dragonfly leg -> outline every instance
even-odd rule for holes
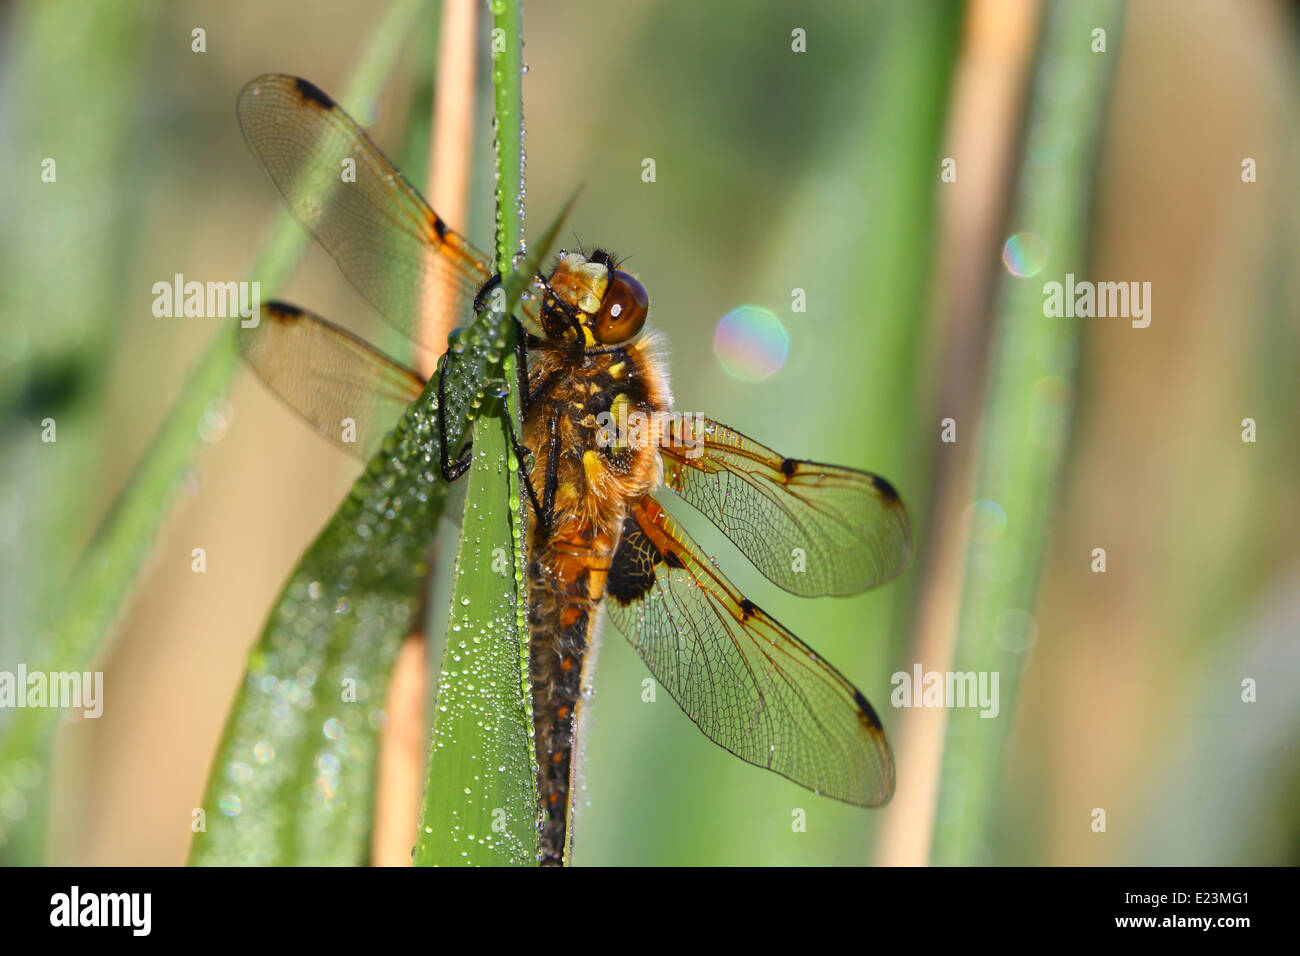
[[[546,376],[528,395],[528,404],[530,408],[536,405],[553,386],[561,371],[556,370]]]
[[[527,348],[538,348],[545,341],[525,331],[522,325],[516,320],[517,332],[515,346],[517,365],[519,372],[519,391],[522,417],[526,419],[529,413],[551,389],[559,376],[559,370],[551,372],[534,387],[530,389],[527,371]]]
[[[553,516],[555,499],[558,482],[558,468],[560,453],[560,409],[553,407],[548,422],[548,447],[543,500],[539,520],[545,519],[545,527],[549,527]]]
[[[540,396],[540,392],[530,392],[528,385],[528,367],[527,362],[528,334],[520,322],[516,319],[515,351],[518,395],[520,403],[521,418],[526,419],[530,410]],[[512,417],[507,413],[506,419],[509,436],[516,459],[519,464],[519,477],[526,490],[538,522],[544,527],[547,526],[548,513],[543,512],[533,484],[525,465],[530,453],[520,441],[515,431]]]
[[[549,526],[545,519],[548,514],[543,512],[530,477],[525,467],[525,463],[530,452],[522,445],[517,436],[511,416],[507,414],[506,421],[509,437],[518,465],[518,471],[520,482],[525,488],[532,507],[539,523],[544,527]]]
[[[450,462],[445,460],[439,464],[444,481],[451,483],[460,478],[470,467],[472,460],[472,448],[467,448],[460,459]]]

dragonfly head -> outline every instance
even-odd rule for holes
[[[641,331],[648,313],[648,295],[640,282],[632,275],[617,269],[612,255],[597,249],[588,257],[581,253],[562,251],[548,282],[551,290],[564,306],[544,309],[543,320],[549,334],[581,334],[586,348],[619,344],[629,340]]]

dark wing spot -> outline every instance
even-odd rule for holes
[[[744,598],[741,602],[742,619],[746,619],[753,615],[759,610],[757,605],[748,598]]]
[[[685,567],[680,558],[675,552],[670,551],[662,555],[663,561],[668,567],[675,569]]]
[[[881,722],[875,710],[862,693],[855,688],[854,691],[855,702],[862,713],[871,725],[877,729],[883,730]]]
[[[335,102],[321,89],[309,81],[302,78],[295,78],[295,83],[299,93],[303,98],[314,102],[328,110],[332,110],[335,106]]]
[[[291,320],[299,318],[302,314],[302,310],[294,305],[276,300],[268,303],[267,308],[270,313],[278,317]]]
[[[435,214],[433,225],[436,233],[439,239],[445,241],[448,230],[448,227],[441,217]]]
[[[893,502],[899,500],[899,495],[890,482],[883,478],[877,475],[872,475],[871,478],[876,489],[885,500]]]
[[[794,474],[798,463],[794,459],[788,458],[783,458],[780,468],[781,472],[788,476]]]

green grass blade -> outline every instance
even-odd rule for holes
[[[536,797],[530,694],[527,673],[526,609],[522,555],[524,530],[515,457],[509,449],[501,400],[494,398],[474,425],[474,452],[436,708],[431,758],[415,855],[417,865],[535,865],[537,852]],[[513,373],[514,359],[511,355],[506,370]]]
[[[507,424],[522,436],[519,397],[512,386],[508,403],[492,402],[475,424],[474,455],[434,723],[431,756],[415,857],[417,865],[535,865],[537,858],[537,797],[528,660],[527,595],[524,576],[526,519],[517,463],[508,443]],[[505,281],[507,313],[513,311],[525,286],[551,248],[573,200],[566,206],[517,272],[512,259],[523,247],[522,11],[517,1],[495,0],[493,7],[493,74],[497,187],[496,264]],[[504,381],[515,383],[514,356],[507,355]],[[506,342],[513,347],[512,324]]]
[[[1000,285],[987,400],[984,412],[975,498],[993,503],[1007,514],[1006,529],[999,537],[972,533],[960,609],[954,672],[998,672],[1001,710],[997,719],[982,719],[977,708],[950,710],[931,859],[940,864],[987,863],[994,810],[1025,651],[1033,638],[1033,613],[1041,563],[1068,437],[1081,319],[1044,317],[1044,283],[1064,280],[1066,272],[1085,278],[1091,189],[1111,77],[1116,65],[1123,4],[1109,0],[1084,4],[1056,2],[1047,6],[1028,109],[1025,137],[1042,146],[1060,146],[1060,160],[1047,165],[1023,158],[1014,193],[1010,232],[1032,232],[1042,239],[1047,251],[1045,268],[1026,279],[1004,274]],[[1109,53],[1091,52],[1092,30],[1106,29]]]
[[[522,92],[523,50],[522,5],[518,0],[492,0],[493,24],[492,32],[495,147],[496,161],[496,216],[495,249],[498,270],[504,278],[513,271],[513,257],[524,250],[524,134]]]

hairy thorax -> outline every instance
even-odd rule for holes
[[[662,467],[657,447],[644,433],[630,437],[617,426],[637,419],[636,412],[647,418],[671,407],[666,379],[653,335],[630,345],[598,353],[585,353],[576,361],[559,350],[544,349],[531,360],[530,388],[548,380],[552,383],[544,399],[531,409],[525,427],[525,442],[535,457],[531,475],[540,495],[553,454],[557,473],[552,534],[562,537],[574,535],[617,535],[629,504],[655,488],[661,481]]]

